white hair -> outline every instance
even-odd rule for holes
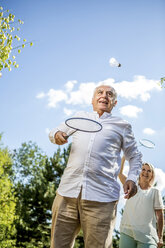
[[[103,86],[103,87],[106,86],[111,88],[113,92],[113,101],[116,101],[117,99],[117,93],[115,89],[113,89],[115,88],[110,85],[104,84],[102,84],[98,86],[94,89],[93,98],[95,94],[97,90],[97,89]]]

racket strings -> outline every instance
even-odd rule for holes
[[[155,144],[151,141],[146,139],[142,139],[138,142],[145,147],[150,148],[154,148],[155,146]]]
[[[76,130],[87,132],[97,132],[101,130],[102,128],[101,124],[91,119],[81,118],[71,118],[67,120],[65,121],[67,122],[65,122],[67,126]]]

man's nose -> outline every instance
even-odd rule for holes
[[[103,97],[107,98],[107,93],[104,91],[102,95]]]

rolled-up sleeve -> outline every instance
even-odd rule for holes
[[[56,133],[59,131],[65,132],[68,136],[71,132],[72,131],[74,130],[70,128],[64,123],[62,123],[62,124],[57,127],[58,128],[54,128],[50,131],[49,136],[49,140],[54,144],[56,144],[55,139],[56,138],[54,138]]]
[[[68,136],[69,135],[75,130],[71,128],[70,128],[64,123],[60,124],[57,128],[52,129],[49,134],[49,140],[54,144],[56,144],[55,138],[54,138],[56,133],[59,131],[65,132]]]
[[[49,140],[54,144],[56,144],[55,140],[54,136],[55,137],[56,132],[60,131],[56,128],[55,128],[53,129],[49,132]]]
[[[54,144],[56,144],[55,140],[54,136],[55,137],[56,132],[60,131],[64,132],[68,135],[70,135],[75,129],[68,127],[64,122],[60,124],[57,128],[53,128],[49,133],[49,140]],[[72,117],[79,117],[81,116],[83,112],[78,112]]]
[[[126,159],[128,160],[129,164],[129,171],[128,175],[127,180],[131,180],[135,182],[136,182],[141,170],[142,162],[142,155],[140,151],[138,149],[137,144],[135,140],[134,135],[132,131],[132,128],[130,124],[127,124],[127,125],[124,131],[123,140],[123,151]]]

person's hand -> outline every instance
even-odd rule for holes
[[[161,238],[159,238],[159,242],[157,243],[157,247],[159,248],[163,247],[163,239]]]
[[[135,195],[137,192],[137,187],[134,181],[130,180],[128,180],[124,183],[123,187],[125,196],[123,197],[126,199],[128,199]]]
[[[68,142],[66,138],[67,136],[67,134],[65,132],[59,131],[57,133],[56,131],[55,138],[56,144],[61,145],[62,145]]]

